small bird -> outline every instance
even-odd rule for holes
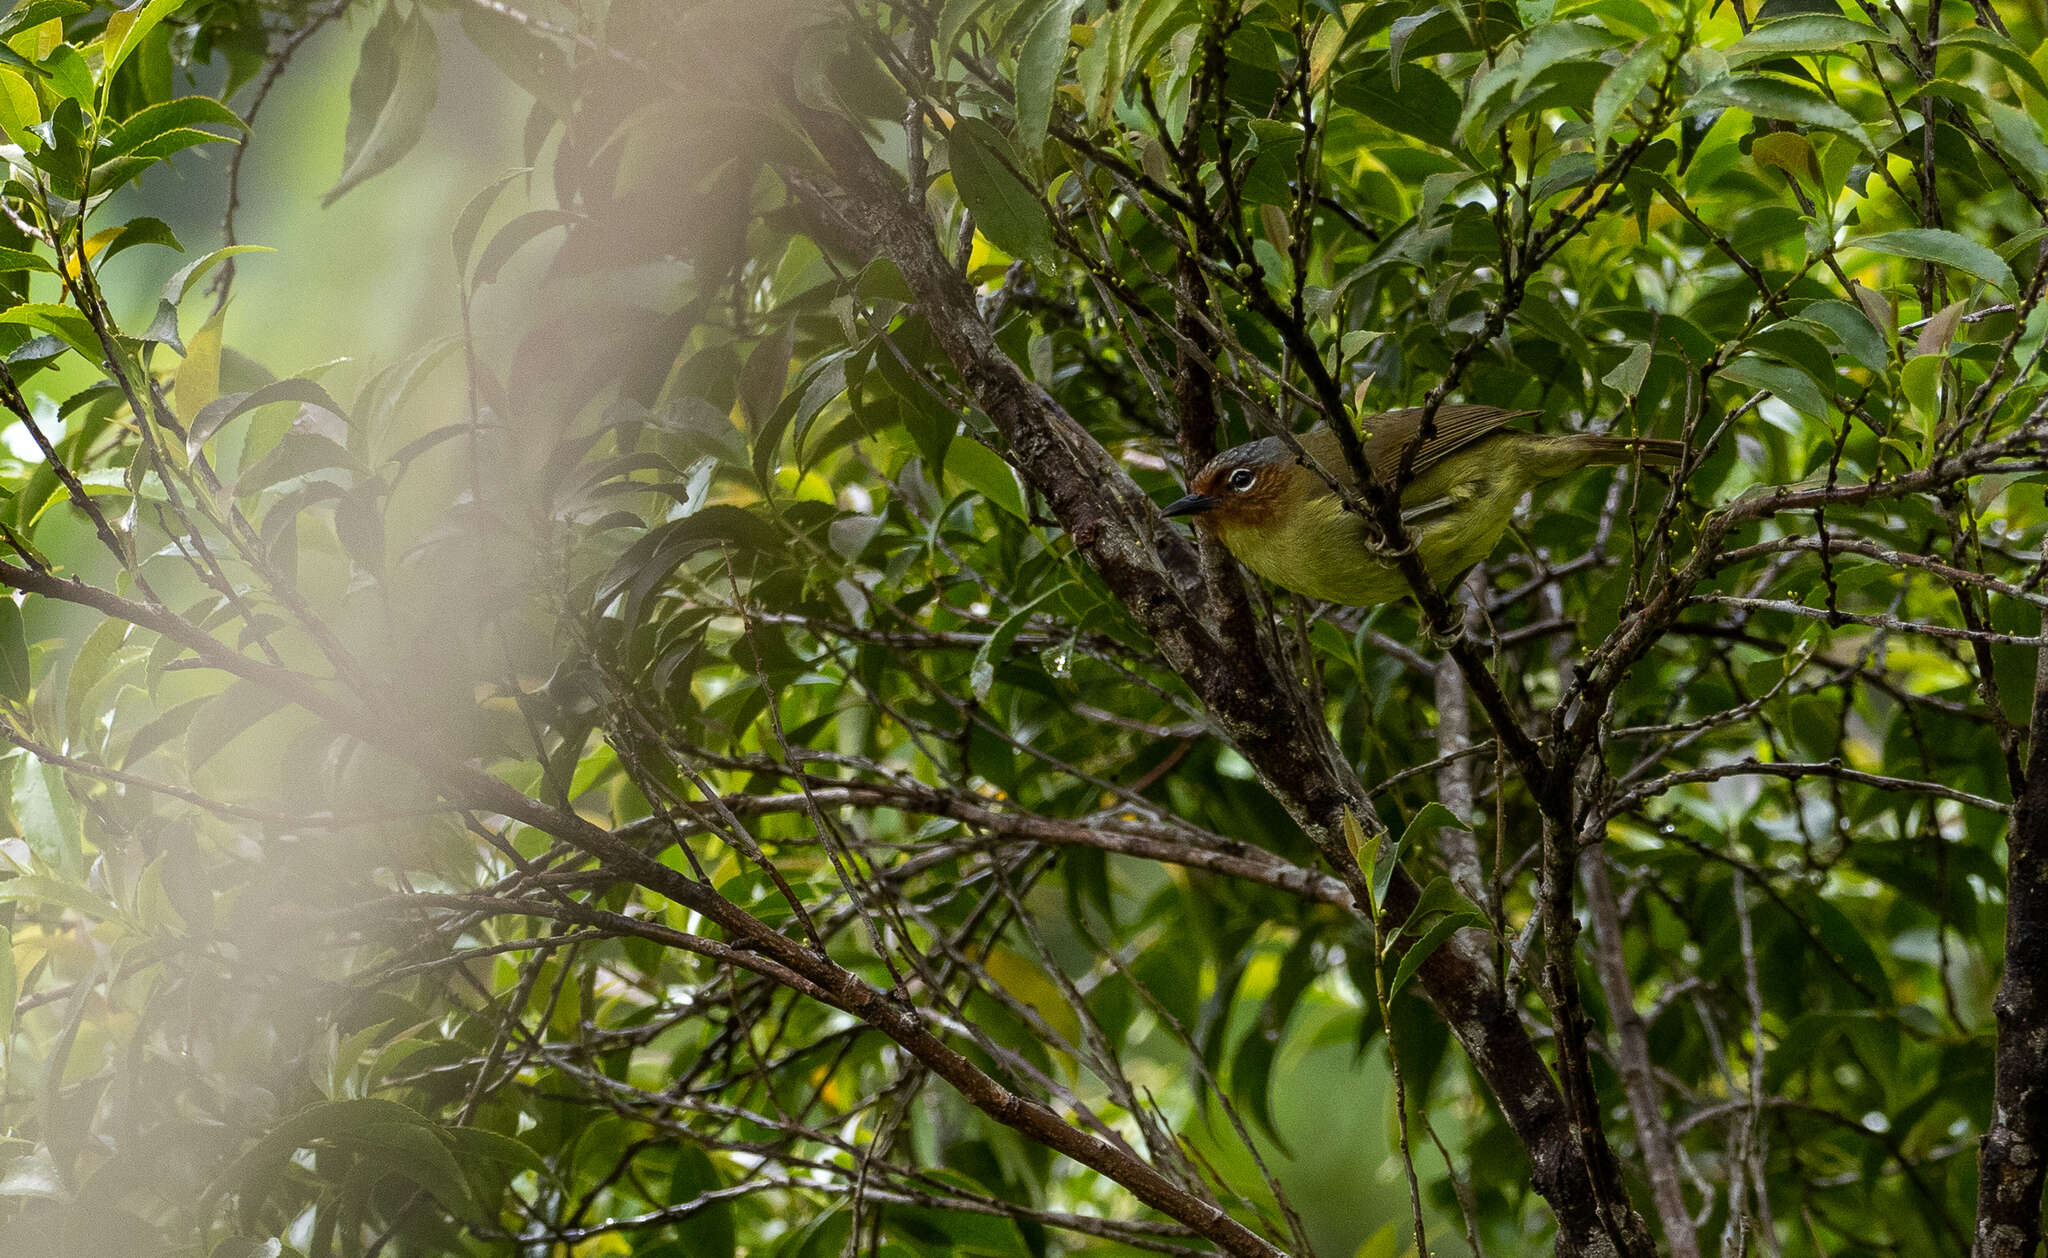
[[[1403,523],[1431,580],[1449,584],[1493,551],[1522,495],[1537,484],[1587,466],[1628,464],[1677,465],[1684,451],[1683,442],[1589,434],[1544,435],[1505,428],[1508,421],[1538,412],[1479,405],[1446,405],[1436,411],[1432,435],[1419,446],[1400,497]],[[1165,516],[1192,516],[1253,572],[1287,589],[1334,603],[1368,606],[1391,602],[1411,592],[1396,563],[1370,553],[1365,519],[1347,510],[1325,480],[1273,436],[1233,447],[1212,459],[1190,482],[1188,494],[1163,508]],[[1419,430],[1423,410],[1411,408],[1363,417],[1359,428],[1367,464],[1380,484],[1391,486],[1406,448]],[[1322,426],[1300,435],[1298,442],[1324,470],[1355,490],[1356,484],[1335,433]]]

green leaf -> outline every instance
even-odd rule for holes
[[[1017,145],[1027,156],[1035,156],[1042,148],[1048,133],[1054,90],[1066,59],[1076,0],[1051,0],[1027,31],[1017,61],[1016,83]]]
[[[0,903],[39,903],[72,910],[92,920],[116,920],[122,915],[116,906],[67,881],[39,875],[25,875],[0,882]]]
[[[722,1198],[684,1215],[672,1225],[682,1243],[683,1252],[704,1258],[729,1258],[738,1251],[734,1206],[730,1198]],[[674,1208],[726,1187],[726,1181],[709,1155],[700,1147],[690,1144],[678,1144],[665,1206]]]
[[[128,626],[118,619],[109,618],[94,628],[80,647],[65,677],[65,729],[73,744],[81,746],[96,742],[85,710],[88,697],[103,678],[114,654],[124,642]]]
[[[1612,70],[1595,94],[1592,109],[1593,153],[1602,153],[1616,123],[1630,104],[1638,98],[1664,61],[1663,39],[1650,39],[1645,41],[1619,65]]]
[[[958,441],[947,449],[945,472],[980,494],[988,502],[1020,520],[1029,523],[1024,498],[1013,469],[999,455],[976,441]]]
[[[152,105],[137,112],[112,130],[106,137],[107,150],[113,156],[158,155],[162,153],[143,153],[147,148],[165,136],[205,125],[229,126],[248,133],[249,125],[229,108],[208,96],[188,96]],[[232,138],[197,132],[207,140]]]
[[[132,219],[111,230],[113,234],[97,256],[102,266],[116,256],[131,249],[146,245],[160,245],[182,253],[184,247],[168,224],[157,218],[145,216]]]
[[[774,411],[753,436],[754,448],[752,462],[757,480],[765,485],[775,464],[783,433],[795,424],[794,440],[800,446],[811,425],[824,407],[846,391],[848,361],[852,351],[838,350],[821,356],[808,365]]]
[[[49,261],[34,253],[17,249],[0,247],[0,273],[31,270],[56,273],[56,267]]]
[[[26,701],[31,693],[32,681],[24,623],[20,605],[10,596],[0,594],[0,695],[17,703]]]
[[[1986,100],[1984,107],[1990,117],[1994,133],[2023,177],[2037,189],[2048,186],[2048,143],[2044,143],[2041,129],[2029,113],[2000,102]]]
[[[193,261],[173,274],[166,283],[161,298],[175,306],[181,303],[196,283],[221,262],[241,254],[276,252],[272,247],[256,245],[234,245],[217,249]]]
[[[1849,354],[1862,366],[1874,371],[1884,371],[1889,360],[1889,350],[1886,337],[1861,308],[1839,300],[1815,301],[1799,311],[1799,317],[1825,326],[1841,341]]]
[[[510,220],[494,234],[478,259],[472,278],[473,287],[481,287],[495,282],[502,268],[519,249],[546,231],[579,222],[581,216],[559,210],[537,210],[524,213]]]
[[[347,1137],[347,1144],[374,1146],[360,1152],[390,1172],[409,1180],[438,1199],[445,1208],[458,1213],[475,1210],[476,1204],[462,1170],[434,1124],[422,1117],[399,1122],[372,1122],[353,1130]]]
[[[1764,390],[1803,414],[1816,419],[1825,419],[1829,410],[1828,401],[1810,375],[1800,369],[1752,354],[1745,354],[1726,364],[1719,373],[1720,377],[1750,390]]]
[[[478,1127],[451,1127],[442,1129],[440,1133],[459,1157],[486,1159],[520,1171],[546,1172],[547,1163],[532,1147],[520,1140]]]
[[[458,274],[466,273],[476,238],[501,192],[513,181],[532,172],[531,167],[523,167],[503,174],[472,196],[458,216],[452,235],[452,241]]]
[[[938,13],[935,64],[943,69],[951,58],[958,41],[959,33],[988,7],[990,0],[943,0]]]
[[[173,411],[188,427],[195,423],[205,407],[218,398],[226,306],[214,310],[200,330],[186,342],[187,350],[173,383],[171,397]]]
[[[1486,928],[1489,924],[1484,916],[1476,912],[1457,912],[1438,917],[1404,953],[1388,988],[1388,999],[1392,999],[1435,951],[1459,931],[1468,927]]]
[[[2048,96],[2048,80],[2029,58],[2010,38],[1986,27],[1971,26],[1954,31],[1943,31],[1939,45],[1946,52],[1962,47],[1988,55],[2018,76],[2025,86],[2038,96]]]
[[[983,642],[975,654],[970,671],[972,691],[977,702],[985,702],[992,687],[996,665],[1005,660],[1016,637],[1027,625],[1034,610],[1070,583],[1063,584],[1041,594],[1006,617]]]
[[[402,1104],[378,1098],[317,1102],[283,1120],[243,1155],[209,1188],[201,1207],[204,1211],[224,1192],[235,1191],[241,1194],[240,1211],[245,1220],[259,1213],[294,1151],[321,1142],[335,1143],[373,1124],[433,1126],[427,1117]],[[0,883],[0,891],[9,884]]]
[[[101,78],[103,84],[110,83],[119,68],[141,43],[144,37],[167,16],[183,7],[191,0],[138,0],[133,4],[115,12],[108,18],[102,43],[105,53]]]
[[[1640,391],[1653,355],[1648,343],[1636,343],[1624,360],[1602,378],[1602,383],[1616,390],[1632,401]]]
[[[1803,14],[1758,23],[1749,33],[1724,51],[1730,65],[1739,66],[1756,61],[1796,55],[1833,53],[1837,52],[1853,54],[1860,43],[1890,44],[1891,36],[1879,28],[1843,17],[1820,14]]]
[[[253,391],[232,393],[218,397],[205,404],[192,419],[188,434],[188,448],[195,453],[227,424],[237,418],[265,406],[283,402],[293,402],[317,407],[345,421],[348,413],[317,383],[299,376],[273,382]]]
[[[1739,108],[1757,117],[1783,120],[1828,129],[1846,135],[1867,151],[1875,151],[1860,122],[1839,105],[1787,79],[1758,74],[1728,77],[1703,86],[1686,105],[1684,113],[1696,113],[1719,107]]]
[[[37,761],[26,761],[15,776],[13,793],[14,811],[24,839],[46,868],[62,878],[75,879],[83,875],[83,828],[78,806],[66,784],[62,768]]]
[[[358,69],[351,85],[349,118],[342,175],[322,198],[322,207],[329,206],[359,184],[392,167],[418,143],[438,95],[440,56],[437,41],[420,5],[402,20],[392,5],[365,36]]]
[[[1914,358],[1905,363],[1901,373],[1901,391],[1912,413],[1916,426],[1922,437],[1922,462],[1924,462],[1941,419],[1939,386],[1945,358],[1938,354],[1926,354]]]
[[[43,72],[45,85],[64,98],[73,101],[83,108],[90,108],[94,98],[93,75],[81,50],[68,43],[58,45],[45,59],[39,68]]]
[[[0,324],[13,324],[41,329],[54,334],[92,363],[100,363],[104,358],[96,331],[84,314],[69,306],[47,303],[28,303],[0,311]]]
[[[1440,76],[1423,64],[1403,65],[1397,88],[1384,54],[1369,55],[1365,69],[1339,77],[1333,91],[1338,103],[1391,130],[1445,149],[1452,148],[1461,107],[1459,96]]]
[[[992,126],[977,119],[960,117],[948,137],[948,153],[955,185],[964,204],[974,215],[977,229],[1000,249],[1043,270],[1051,270],[1054,263],[1052,231],[1045,207],[1037,192],[1026,185],[1016,169],[1017,165],[1006,141]]]
[[[1386,832],[1377,831],[1368,837],[1353,810],[1347,805],[1343,811],[1341,825],[1347,849],[1363,874],[1367,876],[1369,882]],[[1378,916],[1379,905],[1376,899],[1368,908],[1375,921]]]
[[[89,12],[95,7],[86,0],[31,0],[9,12],[0,23],[0,39],[10,39],[15,35],[49,21],[66,18]]]
[[[1399,846],[1405,850],[1416,845],[1433,842],[1438,831],[1446,827],[1469,832],[1472,826],[1439,802],[1429,801],[1417,810],[1404,830]]]
[[[11,1044],[14,1025],[15,1007],[20,993],[13,955],[13,933],[5,923],[0,923],[0,1063],[11,1063]]]
[[[1883,254],[1929,262],[1964,272],[2010,294],[2016,288],[2013,273],[2002,258],[1988,247],[1952,231],[1930,228],[1912,228],[1849,240],[1848,245]]]

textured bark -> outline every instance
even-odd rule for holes
[[[940,252],[933,229],[862,137],[842,120],[812,114],[807,121],[852,210],[843,221],[899,267],[942,351],[1005,441],[1007,458],[1045,500],[1081,555],[1092,565],[1203,703],[1213,719],[1356,893],[1359,874],[1340,837],[1346,809],[1371,825],[1367,795],[1304,690],[1292,677],[1263,622],[1246,614],[1243,599],[1222,600],[1202,581],[1200,557],[1096,440],[1002,353],[966,285]],[[1600,1185],[1555,1084],[1482,950],[1456,939],[1437,951],[1419,972],[1428,996],[1461,1042],[1533,1161],[1533,1185],[1557,1213],[1559,1255],[1651,1255],[1655,1249],[1611,1167],[1602,1167]],[[1406,918],[1420,891],[1411,878],[1397,872],[1386,902],[1394,923]]]
[[[2048,1173],[2048,649],[2038,655],[2024,784],[2013,813],[2007,840],[2007,916],[2004,972],[1993,1003],[1997,1024],[1993,1115],[1980,1151],[1978,1207],[1972,1258],[2030,1258],[2041,1250],[2044,1173]]]

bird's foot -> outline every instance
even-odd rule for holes
[[[1426,642],[1438,651],[1448,651],[1464,634],[1464,626],[1455,604],[1451,604],[1442,619],[1425,616],[1420,627]]]

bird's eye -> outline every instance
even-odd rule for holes
[[[1256,476],[1252,470],[1247,468],[1239,468],[1231,473],[1227,482],[1231,489],[1242,492],[1250,489],[1255,482]]]

